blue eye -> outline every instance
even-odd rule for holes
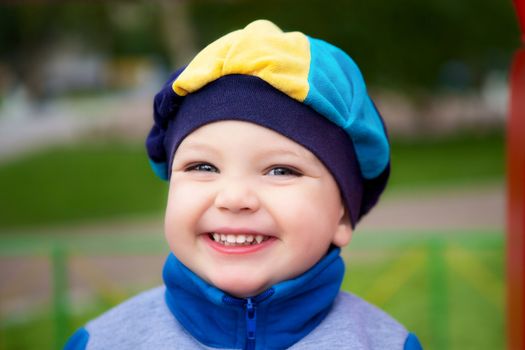
[[[184,170],[187,172],[193,171],[202,172],[214,172],[218,173],[219,171],[216,167],[208,163],[196,163],[198,164],[193,164],[189,166]]]
[[[271,169],[270,170],[267,174],[271,176],[301,176],[302,174],[297,171],[287,167],[283,167],[281,166],[279,167],[275,167]]]

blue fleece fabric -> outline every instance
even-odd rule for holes
[[[389,145],[385,130],[380,117],[367,93],[365,82],[359,69],[353,60],[342,50],[322,40],[309,37],[311,60],[308,81],[310,89],[304,103],[317,111],[345,130],[353,142],[363,177],[367,179],[375,178],[383,172],[389,162]]]
[[[267,297],[255,296],[256,305],[256,333],[255,349],[285,349],[301,339],[319,325],[329,311],[333,301],[338,293],[344,273],[344,264],[339,254],[340,249],[334,247],[325,257],[304,274],[296,278],[276,284],[270,291],[263,292]],[[246,338],[246,300],[234,298],[205,282],[182,264],[171,253],[164,267],[164,279],[167,287],[166,298],[168,306],[177,319],[191,335],[204,345],[221,348],[245,348]]]
[[[64,350],[83,350],[86,348],[89,338],[89,334],[86,329],[83,327],[79,329],[69,338],[69,339],[65,346],[64,345]]]
[[[412,333],[409,333],[407,337],[406,341],[404,345],[404,350],[423,350],[423,349],[416,335]]]

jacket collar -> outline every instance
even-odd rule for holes
[[[340,287],[344,273],[344,264],[339,254],[341,249],[333,247],[327,255],[309,270],[296,278],[278,283],[255,297],[243,299],[235,298],[207,283],[186,267],[172,254],[168,256],[163,272],[163,278],[166,285],[166,292],[165,296],[168,307],[176,318],[191,335],[204,345],[212,347],[235,349],[280,349],[287,348],[303,338],[319,324],[328,313]]]

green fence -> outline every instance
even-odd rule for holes
[[[387,233],[357,232],[352,243],[342,252],[348,267],[342,288],[361,296],[389,312],[419,336],[426,350],[457,349],[504,349],[504,242],[502,232],[459,231],[447,232],[410,233],[392,232]],[[73,301],[70,293],[71,259],[81,257],[103,257],[112,256],[129,257],[149,255],[162,256],[168,253],[161,234],[141,235],[94,235],[72,236],[38,234],[34,235],[0,236],[0,269],[7,268],[6,260],[39,257],[47,260],[51,269],[50,302],[37,310],[26,312],[24,318],[14,313],[0,314],[0,349],[59,349],[72,331],[91,317],[136,292],[136,288],[123,288],[117,293],[106,287],[111,276],[104,277],[104,271],[99,271],[99,278],[91,281],[98,292],[92,298],[82,299],[82,306]],[[28,275],[16,279],[22,282]]]

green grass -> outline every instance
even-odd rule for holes
[[[476,184],[496,180],[502,180],[505,172],[504,155],[504,136],[500,133],[472,135],[458,135],[444,139],[431,138],[408,141],[392,141],[392,163],[389,187],[393,189],[404,189],[412,187],[420,187]]]
[[[64,346],[65,341],[56,337],[57,332],[55,320],[53,313],[47,310],[43,309],[16,320],[4,320],[4,324],[0,326],[0,350],[30,350],[37,349],[41,350],[50,349],[60,349]],[[84,325],[88,321],[122,301],[122,297],[118,299],[105,295],[94,295],[91,303],[80,310],[76,308],[72,308],[68,317],[68,328],[60,331],[69,336],[77,329]]]
[[[51,313],[43,313],[39,312],[11,324],[2,327],[0,335],[0,349],[4,350],[41,349],[53,349],[55,341],[53,337],[54,333],[54,325]],[[41,343],[43,347],[39,347]]]
[[[31,155],[0,166],[0,228],[6,228],[67,222],[155,212],[159,212],[164,208],[167,191],[167,183],[157,179],[150,170],[143,146],[138,144],[85,143],[65,147],[55,148]]]
[[[457,232],[431,238],[419,238],[417,234],[394,245],[387,236],[382,236],[381,241],[360,243],[350,247],[347,260],[347,273],[342,288],[351,291],[378,306],[392,315],[418,336],[425,350],[458,350],[463,349],[482,350],[505,349],[505,331],[504,260],[505,254],[503,238],[501,234],[472,233]]]
[[[70,146],[49,149],[0,165],[0,231],[10,228],[27,227],[140,214],[158,213],[164,209],[168,185],[154,176],[149,167],[143,144],[131,144],[99,142],[84,142]],[[392,142],[392,173],[388,190],[400,190],[481,183],[489,181],[501,181],[504,175],[503,138],[501,134],[479,136],[467,135],[441,140],[423,140],[408,142]]]

